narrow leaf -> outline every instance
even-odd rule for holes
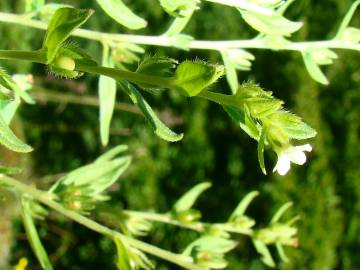
[[[244,215],[245,212],[249,205],[255,197],[259,195],[259,192],[257,191],[253,191],[249,193],[241,200],[241,201],[231,215],[229,220],[232,220],[236,218],[237,217]]]
[[[273,224],[279,221],[279,220],[283,215],[293,204],[292,202],[288,202],[286,203],[282,206],[279,209],[275,214],[270,222],[270,224]]]
[[[101,75],[99,78],[99,105],[100,135],[102,144],[105,146],[108,144],[109,138],[109,132],[114,109],[115,105],[116,97],[116,81],[110,77]],[[106,67],[112,67],[114,66],[109,54],[109,47],[104,44],[103,46],[102,65]]]
[[[276,243],[276,248],[279,254],[280,259],[284,262],[287,263],[285,262],[289,262],[289,260],[285,253],[283,246],[279,243]]]
[[[237,73],[235,67],[232,63],[228,54],[227,51],[221,51],[221,54],[225,68],[225,70],[226,78],[233,94],[235,94],[237,91],[239,84],[238,85],[238,80]]]
[[[183,254],[187,255],[191,255],[191,254],[194,248],[197,251],[208,251],[214,253],[220,254],[224,254],[235,248],[237,244],[235,241],[220,237],[212,236],[207,236],[207,235],[201,237],[193,242],[187,247],[183,253]]]
[[[263,14],[257,13],[252,11],[239,9],[240,12],[244,20],[252,27],[256,30],[262,33],[269,35],[273,35],[288,36],[292,33],[297,31],[304,25],[300,22],[293,22],[287,19],[278,13],[271,10],[270,14]]]
[[[312,78],[320,83],[325,84],[323,85],[328,85],[329,83],[328,79],[325,76],[313,58],[311,53],[309,52],[303,52],[302,54],[305,65],[307,70],[309,74]]]
[[[266,171],[264,159],[264,150],[265,144],[266,130],[267,129],[263,128],[261,134],[258,144],[257,152],[258,156],[258,160],[260,165],[260,167],[262,171],[265,175],[267,174]]]
[[[64,7],[56,10],[49,23],[47,31],[44,40],[43,47],[46,51],[47,58],[47,62],[50,63],[53,61],[56,56],[59,49],[65,40],[70,36],[73,31],[87,21],[92,14],[94,10],[82,9],[77,9],[68,7]]]
[[[25,0],[25,12],[37,11],[38,10],[45,4],[45,0]]]
[[[259,140],[260,136],[260,129],[251,117],[246,106],[245,106],[244,110],[231,106],[223,106],[224,110],[226,111],[233,121],[237,123],[240,127],[242,129],[252,138],[256,140]]]
[[[156,135],[163,139],[167,141],[173,142],[181,140],[183,138],[183,134],[178,134],[169,129],[157,116],[150,106],[135,87],[126,81],[121,81],[119,83],[123,91],[128,94],[133,103],[138,106],[141,111],[148,122],[153,129]]]
[[[0,143],[9,149],[14,151],[17,152],[25,153],[30,152],[33,150],[30,146],[26,144],[16,137],[16,135],[14,134],[6,123],[2,116],[0,114]]]
[[[112,18],[120,24],[130,29],[134,29],[134,30],[143,28],[147,26],[147,22],[143,19],[135,14],[124,4],[122,0],[97,0],[97,2],[106,13]]]
[[[27,199],[23,197],[21,199],[21,206],[22,204],[21,212],[24,225],[28,239],[32,248],[32,249],[41,265],[42,269],[47,270],[52,270],[53,268],[51,264],[45,249],[44,248],[42,244],[38,234],[33,220],[30,213],[31,213],[30,205],[28,199]]]
[[[119,145],[111,149],[97,158],[95,162],[109,161],[114,158],[121,153],[126,152],[124,151],[128,150],[128,146],[126,145]]]
[[[117,268],[120,270],[132,270],[133,268],[131,266],[129,257],[125,247],[120,238],[115,237],[117,238],[114,238],[114,241],[116,245],[117,251]]]
[[[342,37],[344,33],[344,32],[349,24],[357,8],[360,4],[360,0],[358,0],[354,2],[353,3],[349,10],[345,16],[340,26],[337,34],[336,35],[335,39],[338,39]]]
[[[8,90],[15,92],[15,94],[19,95],[24,101],[30,104],[34,104],[35,103],[31,96],[25,91],[20,87],[17,84],[13,79],[12,77],[7,74],[5,70],[0,67],[0,85]]]
[[[175,203],[173,209],[174,207],[175,212],[181,212],[189,210],[194,204],[198,197],[206,190],[211,187],[211,183],[207,182],[205,182],[197,185],[192,188],[187,192]]]
[[[261,259],[265,264],[271,267],[275,267],[275,263],[271,255],[269,250],[265,244],[261,241],[257,240],[254,240],[253,242],[256,249],[259,254],[261,254],[262,258]]]

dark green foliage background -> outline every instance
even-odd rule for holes
[[[256,58],[251,72],[239,72],[240,81],[253,80],[265,88],[273,91],[274,95],[285,100],[287,108],[299,114],[319,132],[313,143],[314,150],[309,157],[310,161],[304,166],[295,168],[284,178],[271,173],[267,176],[262,175],[256,159],[256,143],[242,132],[218,106],[199,99],[185,99],[174,93],[166,93],[160,96],[147,97],[153,106],[176,130],[185,132],[185,138],[180,143],[166,143],[155,136],[141,117],[125,112],[115,112],[112,128],[123,130],[123,135],[112,136],[109,145],[128,144],[135,161],[113,192],[113,206],[139,210],[167,211],[178,197],[195,184],[205,180],[213,181],[213,188],[204,194],[197,206],[202,210],[205,221],[224,221],[243,196],[251,190],[259,190],[261,195],[249,209],[249,215],[255,217],[259,225],[265,225],[279,206],[290,200],[295,202],[291,214],[300,214],[299,230],[300,244],[298,249],[286,249],[291,261],[287,264],[279,264],[278,269],[358,269],[360,265],[358,253],[360,246],[360,150],[359,134],[360,116],[360,56],[359,52],[339,51],[339,61],[324,69],[331,83],[327,88],[313,81],[306,72],[300,54],[291,52],[277,52],[252,50]],[[20,111],[21,121],[27,140],[36,150],[31,156],[32,178],[67,171],[89,162],[105,150],[100,145],[97,110],[90,107],[49,103],[41,106],[24,105]],[[114,269],[114,255],[112,242],[55,215],[47,223],[41,222],[41,234],[57,269]],[[294,40],[318,40],[331,38],[352,1],[348,0],[298,0],[289,8],[288,17],[306,23],[301,31],[294,36]],[[218,5],[204,3],[200,11],[196,12],[185,32],[199,39],[238,39],[252,37],[255,33],[245,25],[236,10]],[[27,63],[1,62],[11,72],[34,73],[36,85],[47,89],[71,93],[83,88],[89,96],[97,94],[97,77],[86,76],[75,83],[56,81],[47,75],[44,67]],[[0,23],[1,49],[37,49],[41,44],[43,32],[35,29]],[[149,21],[149,28],[135,33],[160,35],[170,23],[170,17],[162,11],[155,0],[127,1],[136,12]],[[196,236],[192,233],[163,225],[158,225],[146,240],[173,251],[180,251]],[[239,247],[228,256],[232,265],[227,269],[265,269],[249,240],[239,236]],[[77,7],[96,9],[96,13],[85,26],[89,29],[122,33],[128,32],[107,17],[92,0],[64,1]],[[214,62],[222,62],[217,52],[197,50],[186,52],[170,48],[146,47],[147,53],[165,55],[181,60],[199,58]],[[12,261],[16,262],[22,256],[28,256],[33,262],[29,269],[40,269],[22,235],[21,225],[14,241]],[[95,58],[100,59],[100,46],[97,42],[73,38]],[[23,12],[23,1],[0,1],[0,11]],[[275,165],[276,157],[268,152],[266,159],[268,169]],[[224,78],[215,88],[225,92],[230,92]],[[159,261],[157,269],[178,269],[173,266]],[[360,28],[360,12],[358,10],[351,23]],[[117,101],[131,102],[120,94]],[[38,180],[38,186],[47,186],[44,182]],[[61,255],[58,247],[63,247],[65,253]]]

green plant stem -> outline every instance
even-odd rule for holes
[[[44,53],[40,51],[30,51],[4,50],[0,50],[0,59],[8,59],[25,60],[38,63],[46,64],[46,58],[45,53]]]
[[[169,224],[180,227],[192,230],[201,233],[205,232],[209,227],[215,227],[230,233],[235,233],[249,236],[253,235],[253,231],[250,229],[238,229],[223,223],[212,223],[196,222],[187,224],[178,221],[174,219],[168,214],[163,214],[143,212],[137,211],[125,210],[124,213],[130,216],[141,218],[147,220],[152,221]]]
[[[77,62],[76,65],[76,70],[80,71],[100,75],[104,75],[116,79],[124,79],[136,83],[152,84],[167,88],[171,87],[173,78],[164,78],[155,76],[151,76],[143,74],[122,70],[100,66],[94,66],[82,64]]]
[[[51,208],[61,214],[92,230],[111,238],[117,238],[133,247],[178,265],[184,268],[192,270],[204,270],[206,269],[193,264],[191,258],[186,256],[175,254],[135,239],[126,236],[118,232],[100,224],[76,212],[67,209],[53,200],[53,195],[29,186],[15,179],[2,174],[0,174],[0,182],[13,188],[18,192],[29,195],[36,200]]]
[[[205,90],[201,92],[197,95],[197,96],[219,104],[221,105],[225,105],[237,107],[241,106],[242,104],[241,100],[238,98],[234,98],[234,96],[233,95],[229,95],[218,93],[213,92]]]
[[[167,88],[170,88],[172,85],[173,78],[165,78],[143,74],[122,70],[100,66],[95,66],[83,64],[79,62],[76,62],[76,70],[84,72],[91,73],[99,75],[104,75],[116,79],[123,79],[128,80],[132,82],[137,83],[151,84]],[[6,50],[0,50],[0,59],[5,59],[24,60],[44,64],[46,64],[46,56],[44,52],[40,51],[28,51]]]
[[[170,47],[174,47],[172,37],[162,35],[158,36],[133,35],[123,34],[117,34],[107,33],[82,29],[76,29],[72,35],[101,42],[125,42],[138,44]],[[250,39],[248,40],[225,40],[227,41],[194,40],[189,43],[189,49],[200,49],[222,51],[220,50],[240,48],[277,50],[267,42],[261,39]],[[336,39],[321,41],[296,42],[292,42],[283,45],[282,50],[300,51],[305,51],[311,49],[321,49],[325,48],[334,49],[344,49],[360,51],[360,44],[355,44]],[[47,29],[47,23],[38,20],[30,19],[24,15],[19,15],[8,13],[0,12],[0,21],[7,23],[11,23],[44,30]],[[211,1],[215,3],[220,1]]]

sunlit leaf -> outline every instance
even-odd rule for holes
[[[304,139],[312,138],[312,137],[316,136],[317,132],[311,127],[302,121],[302,119],[298,116],[287,111],[281,110],[278,111],[269,116],[269,120],[271,121],[271,124],[276,126],[282,129],[286,134],[289,138],[301,140]]]
[[[109,138],[109,133],[111,121],[115,105],[116,97],[116,80],[115,80],[107,76],[100,75],[99,80],[99,105],[100,135],[102,144],[105,146],[108,144]],[[109,52],[109,48],[107,45],[103,45],[102,65],[106,67],[113,67],[113,63],[110,57]]]
[[[31,96],[23,89],[17,85],[17,84],[12,77],[7,74],[5,70],[0,67],[0,86],[4,87],[6,89],[14,92],[21,97],[24,101],[28,103],[33,104],[35,103]]]
[[[200,93],[200,92],[214,83],[222,76],[224,75],[224,67],[219,65],[214,65],[201,61],[183,61],[177,68],[175,74],[175,85],[177,89],[181,91],[188,96],[195,96]]]
[[[247,23],[255,29],[260,32],[269,35],[275,35],[288,36],[297,31],[304,25],[300,22],[294,22],[287,19],[280,14],[275,12],[269,12],[269,14],[265,14],[257,13],[253,11],[239,9],[242,16]]]
[[[120,239],[116,237],[115,239],[114,237],[114,241],[116,245],[117,251],[117,268],[120,270],[132,270],[132,269],[127,251],[124,245]]]
[[[59,49],[65,40],[70,36],[73,31],[87,21],[92,14],[94,10],[83,9],[79,9],[64,7],[56,10],[49,23],[46,35],[44,40],[43,47],[46,51],[47,59],[47,63],[51,63],[56,56]]]
[[[304,60],[305,66],[310,76],[315,80],[325,85],[328,85],[329,83],[328,79],[327,79],[314,59],[311,53],[312,52],[303,52],[302,55]]]
[[[238,88],[238,79],[236,70],[235,66],[232,62],[227,51],[221,51],[221,53],[225,69],[226,73],[225,71],[226,78],[233,94],[235,94]]]
[[[139,29],[143,28],[147,26],[147,22],[143,19],[135,14],[124,4],[122,0],[97,0],[97,2],[106,13],[112,18],[120,24],[130,29]]]

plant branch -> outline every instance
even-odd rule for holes
[[[186,256],[176,254],[159,248],[138,240],[126,236],[118,232],[100,224],[76,212],[66,209],[60,204],[54,201],[53,195],[22,183],[15,179],[2,174],[0,174],[0,182],[13,188],[20,193],[31,195],[30,196],[61,214],[92,230],[109,237],[114,238],[119,238],[124,242],[147,253],[148,253],[178,265],[184,268],[192,270],[205,270],[203,268],[193,264],[191,258]]]
[[[145,219],[145,220],[158,222],[172,225],[192,230],[201,233],[206,232],[207,229],[211,227],[215,227],[230,233],[234,233],[246,235],[250,237],[253,233],[251,229],[238,229],[223,223],[214,223],[196,222],[187,224],[180,222],[177,220],[172,218],[171,215],[167,214],[152,213],[136,211],[126,210],[125,209],[124,213],[130,216],[132,216]]]
[[[101,42],[126,42],[144,45],[151,45],[158,46],[173,47],[172,37],[162,35],[158,36],[133,35],[125,34],[114,34],[82,29],[76,29],[72,35]],[[265,40],[259,39],[251,39],[247,40],[228,40],[224,41],[194,40],[189,43],[189,49],[200,49],[221,51],[221,50],[238,48],[249,49],[274,49]],[[341,49],[356,50],[360,51],[360,44],[355,44],[335,39],[322,41],[292,42],[283,45],[282,50],[301,51],[318,48]],[[0,21],[7,23],[11,23],[44,30],[47,29],[47,23],[38,20],[30,19],[24,15],[19,15],[0,12]]]

